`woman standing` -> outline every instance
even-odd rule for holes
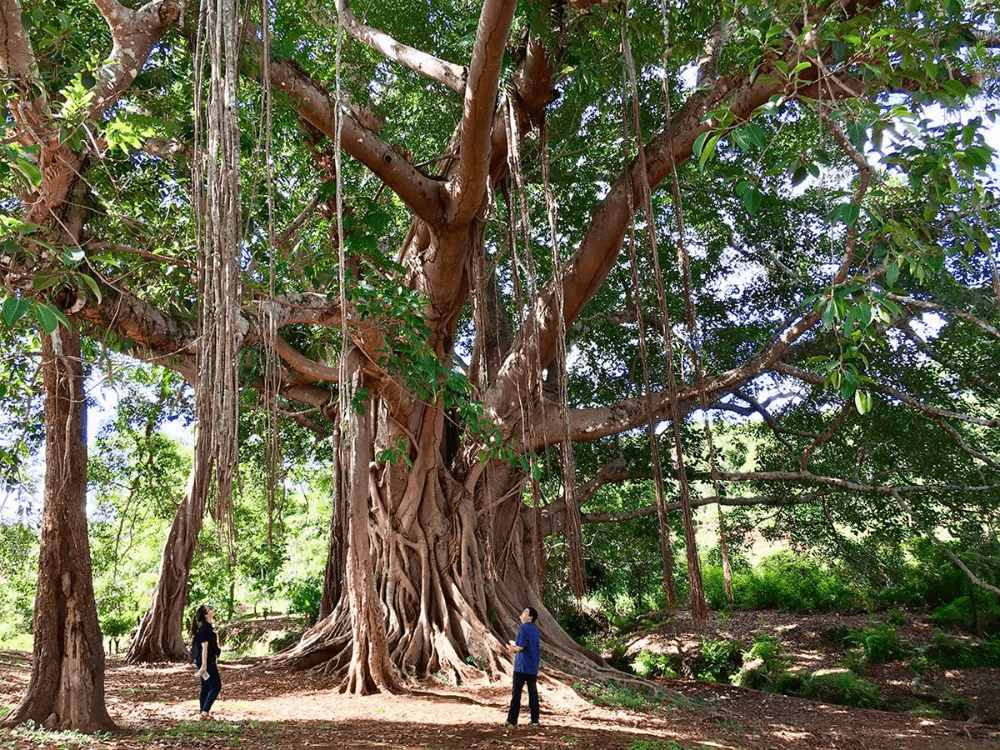
[[[210,718],[210,711],[221,689],[221,678],[219,672],[217,660],[221,652],[218,643],[218,638],[213,626],[215,612],[210,606],[202,604],[197,611],[191,629],[194,636],[194,640],[200,651],[200,713],[199,718],[204,720]]]

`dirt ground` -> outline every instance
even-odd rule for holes
[[[178,665],[131,666],[111,657],[106,674],[106,705],[121,731],[111,736],[84,740],[9,729],[0,730],[0,748],[87,746],[120,750],[164,748],[471,748],[621,748],[625,750],[675,750],[695,748],[889,750],[916,748],[948,750],[1000,749],[1000,725],[984,722],[979,715],[960,721],[840,707],[725,685],[681,679],[662,680],[658,685],[675,697],[638,709],[596,707],[566,688],[541,685],[541,727],[503,727],[509,697],[507,680],[457,687],[435,682],[420,685],[406,695],[342,696],[331,679],[276,669],[266,658],[222,662],[223,690],[211,722],[197,722],[197,682],[190,667]],[[797,658],[816,664],[837,656],[824,649],[823,635],[832,618],[750,613],[716,623],[715,630],[749,640],[755,632],[778,632]],[[0,714],[20,701],[28,680],[29,654],[0,650]],[[938,675],[953,692],[975,695],[981,706],[997,705],[1000,670],[961,670],[970,674]],[[683,619],[633,643],[634,648],[670,649],[702,637],[685,629]],[[885,666],[883,690],[904,689],[892,684],[905,678]],[[922,638],[918,624],[901,627],[902,637]]]

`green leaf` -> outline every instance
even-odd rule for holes
[[[43,176],[39,168],[34,164],[22,159],[18,159],[13,163],[13,167],[29,184],[32,188],[38,188],[42,182]]]
[[[59,319],[56,314],[57,311],[52,306],[42,303],[35,302],[33,305],[34,312],[42,328],[46,333],[51,335],[58,327],[59,323]]]
[[[828,299],[825,303],[821,317],[823,322],[828,328],[832,328],[836,312],[836,307],[834,302],[832,299]]]
[[[3,319],[7,326],[11,327],[26,313],[30,306],[29,300],[14,298],[6,298],[3,304]]]
[[[951,79],[948,79],[941,82],[941,87],[947,91],[952,96],[956,98],[963,99],[966,97],[967,93],[966,87],[959,81]]]
[[[707,131],[697,136],[692,147],[692,151],[695,156],[700,156],[706,141],[711,135],[711,131]]]
[[[78,247],[64,247],[61,257],[63,264],[68,266],[75,265],[84,259],[85,253],[83,249]]]
[[[859,414],[863,415],[869,412],[873,406],[873,400],[870,391],[859,389],[854,392],[854,399],[856,408]]]
[[[743,194],[743,202],[749,214],[754,214],[761,205],[764,199],[764,193],[753,187],[749,187]]]
[[[844,218],[845,222],[848,226],[852,226],[857,222],[860,217],[861,205],[852,203],[845,206],[844,213]]]
[[[708,139],[707,143],[705,143],[700,153],[699,160],[699,169],[703,170],[705,165],[715,152],[715,149],[720,136],[716,135]]]
[[[886,270],[885,278],[887,285],[891,287],[895,285],[900,275],[900,268],[898,262],[894,262],[889,265]]]
[[[40,291],[48,289],[61,282],[64,278],[63,273],[52,271],[42,271],[37,274],[33,280],[32,285],[33,289]]]
[[[77,277],[82,284],[88,288],[92,298],[98,302],[102,302],[102,296],[98,285],[95,279],[88,275],[84,274],[78,274]]]

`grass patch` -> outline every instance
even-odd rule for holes
[[[612,708],[618,708],[636,711],[646,711],[656,708],[672,709],[678,704],[678,700],[672,696],[661,697],[653,691],[643,691],[628,687],[612,682],[596,683],[586,682],[576,682],[573,688],[587,700],[595,705]]]
[[[0,649],[15,651],[21,651],[32,652],[34,645],[32,633],[17,632],[15,633],[5,633],[4,637],[0,640]]]
[[[105,732],[99,732],[89,735],[70,730],[47,730],[29,720],[23,724],[8,729],[0,730],[0,740],[13,739],[13,747],[22,747],[22,743],[26,742],[33,746],[49,748],[66,748],[89,747],[111,738],[112,734]]]
[[[225,739],[230,745],[237,746],[242,744],[240,740],[242,732],[248,728],[253,728],[257,722],[239,722],[235,723],[210,721],[183,721],[174,726],[160,729],[145,727],[143,733],[136,735],[137,740],[145,742],[154,742],[165,739],[186,740],[206,738],[219,739]]]

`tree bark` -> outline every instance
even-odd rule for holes
[[[38,582],[33,623],[34,643],[31,675],[26,696],[6,723],[20,724],[30,720],[51,729],[71,729],[87,733],[115,728],[104,704],[104,652],[94,596],[85,504],[86,498],[87,466],[84,381],[79,333],[59,327],[51,336],[43,334],[42,365],[45,395],[46,465]]]

